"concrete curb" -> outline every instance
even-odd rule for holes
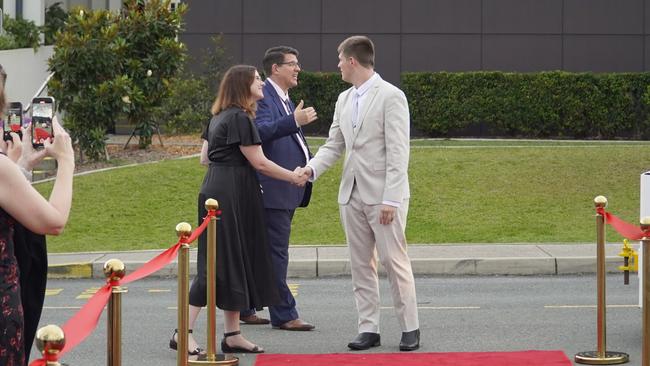
[[[592,274],[596,272],[595,245],[591,244],[450,244],[445,245],[412,245],[408,247],[415,276],[490,275],[557,275]],[[104,279],[103,264],[108,260],[114,258],[122,260],[126,265],[129,274],[160,253],[163,250],[146,250],[144,251],[73,253],[50,254],[48,258],[50,263],[48,278],[91,278]],[[291,246],[288,277],[295,278],[312,278],[342,276],[350,276],[350,267],[347,246]],[[607,244],[606,249],[606,268],[609,273],[619,273],[618,266],[622,265],[622,258],[617,255],[621,248],[621,244]],[[178,263],[174,261],[153,275],[153,277],[176,277]],[[196,275],[196,248],[190,251],[190,275]],[[380,264],[379,271],[383,274],[383,269]]]

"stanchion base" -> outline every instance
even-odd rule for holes
[[[582,352],[575,355],[575,360],[577,363],[595,365],[604,365],[621,364],[629,362],[629,355],[625,353],[612,351],[606,351],[604,357],[599,357],[597,351],[589,351],[585,352]]]
[[[239,359],[231,354],[216,354],[209,358],[208,355],[204,355],[200,356],[198,360],[188,360],[188,365],[211,365],[209,366],[216,365],[231,365],[235,366],[239,364]]]

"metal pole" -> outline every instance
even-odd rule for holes
[[[46,366],[61,366],[58,360],[58,355],[65,345],[65,335],[62,329],[55,325],[48,325],[39,329],[36,334],[36,345],[46,361]]]
[[[610,352],[606,351],[606,293],[605,240],[605,218],[602,214],[596,213],[597,248],[597,351],[580,352],[574,356],[577,363],[597,365],[605,365],[625,363],[629,361],[629,355],[619,352]],[[607,199],[603,196],[597,196],[594,200],[595,207],[604,209],[607,205]]]
[[[643,326],[642,361],[641,366],[650,366],[650,334],[648,334],[650,331],[650,281],[646,280],[650,277],[650,255],[646,255],[650,252],[650,216],[645,216],[641,221],[641,229],[646,233],[642,239],[643,252],[644,254],[642,259],[643,263],[643,279],[644,279],[642,295],[643,311],[642,320]]]
[[[177,304],[178,308],[177,313],[178,319],[177,330],[177,366],[188,366],[188,343],[189,321],[189,250],[190,246],[186,243],[182,243],[179,250],[178,263],[178,297]],[[191,224],[183,222],[178,224],[176,227],[177,234],[181,241],[185,241],[191,234]]]
[[[195,361],[189,361],[189,365],[238,365],[238,358],[228,354],[219,354],[216,350],[216,276],[217,245],[217,217],[212,215],[208,225],[207,232],[206,274],[207,278],[207,354]],[[208,212],[216,212],[219,206],[218,201],[209,198],[205,203],[205,207]]]
[[[119,286],[119,281],[125,276],[125,266],[123,262],[117,259],[112,259],[105,262],[103,270],[108,281],[118,283],[118,285],[112,286],[112,291],[108,306],[108,313],[107,318],[108,322],[107,331],[107,366],[121,366],[121,329],[122,331],[121,306],[122,294],[127,292],[126,288]]]
[[[597,242],[597,356],[604,359],[606,351],[606,286],[605,247],[605,217],[600,214],[596,214]],[[599,202],[595,202],[597,208],[606,206],[606,199],[604,205],[600,205]]]
[[[216,360],[216,291],[216,263],[217,255],[216,250],[217,220],[216,216],[211,216],[207,231],[207,316],[208,320],[207,333],[207,360],[212,362]],[[210,199],[205,202],[206,210],[216,211],[218,208],[218,203],[215,199]]]

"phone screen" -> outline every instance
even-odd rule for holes
[[[32,139],[33,146],[38,147],[43,146],[43,142],[53,137],[52,119],[54,114],[54,105],[52,97],[45,97],[43,98],[34,98],[32,106],[32,119],[31,123]]]
[[[52,137],[53,133],[51,119],[43,119],[34,117],[32,123],[32,128],[33,144],[38,146],[42,145],[44,141]]]
[[[53,116],[53,105],[50,103],[35,103],[32,107],[32,116],[35,117],[39,117],[50,118],[50,120]]]
[[[9,109],[7,115],[8,129],[9,129],[14,132],[18,132],[21,131],[22,124],[21,111]]]

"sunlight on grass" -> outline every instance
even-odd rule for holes
[[[467,146],[462,148],[421,148],[415,140],[411,152],[410,170],[411,196],[407,232],[409,243],[443,243],[594,242],[593,197],[602,194],[609,199],[611,212],[630,222],[637,223],[639,213],[639,174],[650,169],[650,144],[641,142],[624,143],[572,142],[555,146],[558,142],[504,145],[502,141],[483,141],[471,148],[466,140],[450,146]],[[49,238],[48,248],[55,252],[165,248],[176,242],[174,227],[179,221],[187,221],[196,226],[197,195],[205,170],[199,165],[197,157],[119,169],[75,178],[73,206],[70,221],[63,235]],[[310,207],[298,210],[293,222],[292,244],[342,244],[345,240],[339,218],[337,199],[341,166],[340,162],[315,183]],[[35,185],[40,191],[49,194],[51,183]],[[608,241],[621,241],[620,237],[609,230]],[[314,151],[322,139],[309,139]]]

